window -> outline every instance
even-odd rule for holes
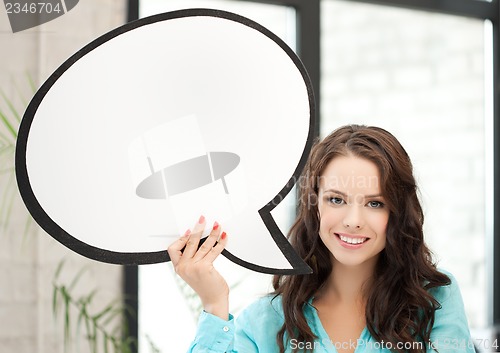
[[[491,41],[485,41],[491,31],[490,25],[481,19],[338,0],[324,0],[321,4],[321,69],[322,85],[321,136],[346,123],[357,123],[380,126],[393,133],[405,147],[413,162],[425,214],[424,234],[441,267],[453,273],[460,285],[471,329],[481,330],[487,327],[487,245],[490,234],[486,226],[486,216],[492,213],[492,203],[486,199],[487,170],[492,170],[492,160],[485,152],[492,150],[490,90],[486,88],[486,74],[492,65],[491,58],[485,54],[491,47]]]
[[[499,21],[499,0],[458,0],[442,2],[411,0],[258,0],[140,0],[129,0],[129,18],[134,20],[140,10],[142,17],[156,12],[191,7],[209,7],[235,12],[255,20],[273,31],[298,51],[313,81],[317,104],[318,134],[323,136],[336,127],[346,123],[366,123],[388,128],[402,142],[412,159],[419,184],[425,213],[425,232],[429,245],[434,251],[441,267],[450,270],[459,280],[474,338],[490,338],[492,326],[500,324],[500,291],[498,277],[500,269],[500,231],[493,221],[500,218],[498,185],[500,173],[495,166],[499,144],[498,133],[498,49]],[[158,284],[158,277],[169,273],[165,268],[150,274]],[[238,277],[231,273],[225,273],[230,281]],[[191,340],[193,331],[183,328]],[[489,346],[479,346],[479,351],[488,351]],[[156,307],[157,312],[166,312],[162,307]],[[269,278],[260,278],[266,286]]]

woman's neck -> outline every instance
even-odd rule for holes
[[[321,296],[327,296],[336,301],[336,302],[358,304],[364,305],[365,301],[364,292],[371,283],[373,278],[376,261],[371,261],[355,266],[347,266],[334,260],[332,271],[321,292]]]

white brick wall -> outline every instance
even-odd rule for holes
[[[55,320],[52,313],[52,282],[56,267],[62,258],[66,258],[66,264],[61,275],[61,283],[68,285],[80,269],[87,267],[88,271],[82,278],[75,290],[75,295],[88,293],[95,288],[100,288],[92,309],[99,310],[104,305],[120,297],[122,284],[122,270],[120,266],[99,263],[85,258],[72,252],[58,243],[38,228],[34,227],[25,235],[24,230],[28,218],[26,210],[16,192],[8,226],[4,223],[0,224],[0,353],[54,353],[63,352],[63,323],[62,316]],[[126,8],[126,0],[83,0],[67,14],[42,26],[14,34],[12,34],[5,10],[0,10],[0,46],[2,50],[0,57],[0,88],[15,105],[18,110],[24,109],[25,105],[20,96],[30,99],[32,95],[26,76],[27,72],[33,78],[37,85],[41,84],[64,60],[87,43],[102,34],[124,23]],[[0,196],[7,189],[8,175],[0,174]],[[89,351],[89,345],[82,338],[79,351],[84,353]],[[0,107],[4,112],[9,110],[1,99]]]
[[[479,328],[487,325],[486,287],[484,182],[485,178],[484,69],[484,26],[482,21],[459,17],[337,0],[323,0],[321,5],[322,37],[322,59],[321,134],[325,135],[336,127],[348,123],[361,123],[381,126],[392,132],[403,144],[412,158],[420,187],[426,216],[425,229],[427,240],[443,267],[455,275],[461,287],[471,328]]]

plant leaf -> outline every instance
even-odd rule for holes
[[[97,323],[101,317],[102,317],[108,313],[113,310],[113,306],[111,305],[109,305],[106,307],[100,312],[92,317],[93,321]]]
[[[64,317],[64,336],[65,350],[67,349],[69,344],[70,338],[70,305],[71,299],[69,293],[67,293],[66,289],[63,285],[61,288],[61,293],[63,297],[64,301],[64,306],[65,310]]]
[[[103,333],[104,335],[103,339],[104,343],[103,341],[104,349],[104,353],[108,353],[109,352],[108,349],[108,343],[109,339],[107,338],[109,338],[106,332]]]
[[[88,267],[86,266],[79,270],[79,271],[70,284],[68,288],[69,290],[73,290],[76,285],[80,279],[83,274],[88,270]]]
[[[17,132],[16,130],[6,116],[1,110],[0,113],[0,119],[11,134],[14,139],[17,139]]]
[[[80,337],[80,333],[82,322],[88,318],[87,309],[87,304],[82,301],[78,301],[81,303],[81,307],[79,307],[79,313],[76,325],[76,332],[77,342],[78,342]],[[77,347],[79,346],[77,343]]]
[[[123,313],[123,309],[121,308],[114,308],[109,315],[108,314],[106,319],[101,323],[103,326],[107,326],[116,316]]]
[[[56,285],[53,285],[53,290],[52,305],[52,309],[54,318],[57,317],[58,305],[58,300],[57,302],[59,289]]]
[[[36,92],[37,89],[34,81],[33,78],[29,72],[26,72],[26,77],[30,86],[31,90],[33,91],[31,92]]]
[[[13,116],[16,118],[18,124],[21,120],[21,119],[20,115],[17,110],[14,106],[13,102],[7,97],[3,91],[4,90],[0,90],[0,94],[7,105]],[[16,133],[16,138],[17,136],[17,131]]]
[[[92,340],[91,338],[92,346],[92,350],[91,348],[92,353],[97,353],[97,327],[95,321],[91,320],[93,324],[92,329]]]
[[[66,259],[61,259],[57,266],[54,276],[54,281],[57,280],[61,271],[64,266]]]

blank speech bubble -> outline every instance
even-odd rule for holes
[[[295,252],[276,224],[270,212],[290,191],[304,166],[312,144],[315,108],[311,82],[302,63],[290,48],[273,33],[247,18],[220,10],[190,9],[155,15],[126,24],[94,40],[63,63],[40,88],[28,106],[20,126],[16,154],[16,175],[22,198],[33,217],[47,233],[72,250],[95,260],[119,264],[148,264],[169,261],[166,247],[204,214],[209,222],[218,221],[231,238],[223,254],[234,262],[258,272],[292,274],[309,273],[310,269]]]

